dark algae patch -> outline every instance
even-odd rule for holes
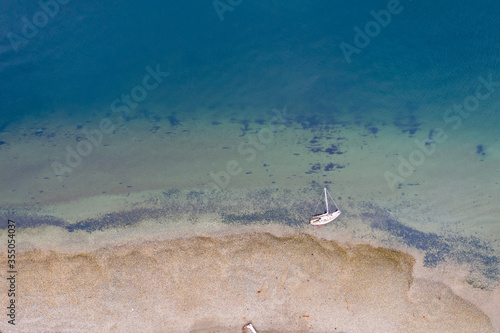
[[[337,164],[330,162],[332,163],[328,163],[323,166],[319,163],[311,164],[311,166],[310,170],[305,172],[305,174],[310,174],[317,173],[323,169],[325,171],[332,171],[336,169],[342,169],[346,167],[343,165]]]
[[[250,132],[250,121],[248,120],[241,120],[240,122],[243,126],[244,127],[240,127],[241,131],[242,131],[242,135],[239,136],[244,136],[249,130]]]
[[[175,127],[176,126],[180,125],[180,121],[178,120],[174,114],[172,114],[167,117],[167,118],[171,126]]]
[[[326,166],[325,164],[324,171],[332,171],[334,169],[340,169],[345,168],[345,166],[337,164],[332,163],[328,163]]]
[[[79,230],[83,230],[90,233],[96,231],[100,231],[111,228],[125,227],[134,225],[148,218],[157,218],[161,216],[164,210],[160,209],[156,209],[138,208],[132,210],[109,213],[96,218],[87,219],[65,227],[67,231],[73,232]]]
[[[331,142],[333,140],[331,137],[325,138],[318,136],[314,136],[312,140],[308,141],[306,145],[309,151],[315,153],[327,153],[331,155],[338,155],[346,153],[341,150],[339,145]],[[345,138],[340,137],[336,140],[345,140]]]
[[[477,145],[476,149],[476,153],[483,156],[485,155],[485,153],[483,145],[479,144],[481,145]]]
[[[378,127],[377,127],[370,123],[369,123],[365,125],[365,129],[371,134],[375,137],[376,137],[376,135],[379,131]],[[363,136],[366,136],[366,134],[363,134]]]
[[[230,224],[240,224],[245,225],[257,222],[283,222],[287,225],[292,226],[296,226],[305,223],[303,219],[294,218],[290,216],[289,210],[282,208],[274,208],[262,212],[258,212],[243,214],[222,213],[221,215],[223,223]]]
[[[31,228],[43,226],[55,226],[62,227],[66,225],[66,223],[63,219],[56,217],[48,215],[39,215],[32,213],[21,213],[8,210],[0,214],[0,219],[5,220],[10,219],[16,221],[18,227],[27,228]]]
[[[300,117],[297,119],[298,121],[301,125],[303,129],[311,129],[325,124],[325,120],[317,115],[312,115],[314,116],[304,116]]]
[[[340,151],[338,146],[334,145],[336,144],[331,144],[329,148],[325,149],[325,153],[326,152],[329,154],[342,154],[344,153]]]
[[[421,123],[417,122],[416,117],[411,114],[404,118],[397,119],[394,121],[394,125],[400,129],[402,133],[408,133],[411,138],[420,128]]]
[[[369,221],[372,228],[386,232],[408,246],[412,247],[425,252],[424,262],[424,266],[430,267],[434,267],[443,262],[452,261],[461,264],[467,264],[471,269],[471,271],[477,272],[489,279],[495,281],[500,281],[500,273],[499,269],[500,259],[494,252],[493,248],[485,242],[474,236],[446,235],[440,235],[430,232],[424,232],[408,226],[394,219],[390,216],[382,212],[375,213],[366,213],[362,214],[363,218]]]
[[[404,243],[409,246],[414,247],[420,250],[427,251],[423,262],[427,266],[435,266],[440,262],[445,260],[445,255],[450,253],[450,247],[438,234],[422,232],[407,226],[395,220],[385,217],[386,218],[376,219],[371,223],[371,227],[377,229],[388,232],[392,235],[397,237]],[[365,214],[364,217],[368,217]]]

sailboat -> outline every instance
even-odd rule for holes
[[[318,226],[326,224],[331,222],[337,218],[339,215],[340,217],[341,212],[333,199],[329,193],[328,193],[326,188],[324,188],[324,192],[326,208],[326,212],[321,214],[314,215],[310,220],[310,224],[313,225]],[[329,194],[336,208],[336,210],[332,212],[331,213],[329,208],[328,201],[328,196]]]
[[[246,329],[244,328],[248,328],[250,329],[252,333],[257,333],[257,332],[251,323],[246,324],[243,328]]]

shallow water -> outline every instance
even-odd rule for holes
[[[64,306],[80,325],[79,311],[93,313],[83,291],[72,289],[69,275],[77,255],[105,268],[95,254],[138,246],[144,254],[160,244],[183,242],[183,250],[171,258],[191,264],[210,261],[187,255],[197,248],[200,234],[222,247],[230,246],[216,236],[227,231],[236,238],[263,237],[265,231],[279,237],[282,229],[293,235],[301,231],[319,238],[315,242],[334,241],[344,246],[369,244],[362,255],[377,255],[377,247],[399,251],[414,258],[413,269],[403,270],[423,281],[410,287],[430,295],[438,288],[451,292],[443,312],[470,303],[488,315],[498,329],[500,314],[500,208],[498,113],[500,94],[498,3],[474,4],[464,1],[448,1],[432,4],[403,1],[357,2],[344,6],[319,1],[313,4],[286,1],[249,3],[235,1],[228,7],[213,7],[227,2],[148,4],[94,1],[82,3],[49,0],[38,4],[26,1],[0,5],[0,54],[0,171],[1,220],[16,220],[17,250],[25,268],[18,268],[24,284],[32,286],[19,294],[18,329],[42,322],[48,330],[70,329],[45,316],[52,307],[47,299],[56,291],[42,288],[28,278],[49,269],[55,282],[69,284],[56,294],[73,302]],[[317,319],[311,328],[288,310],[266,317],[266,310],[232,313],[230,306],[226,316],[194,314],[195,303],[206,312],[211,303],[205,299],[214,289],[225,294],[221,285],[208,286],[194,295],[187,291],[175,294],[179,302],[159,301],[159,313],[194,319],[183,328],[172,318],[172,331],[234,330],[250,320],[263,330],[324,332],[326,321]],[[117,298],[108,302],[108,313],[90,329],[109,331],[137,296],[128,296],[126,278],[104,268],[94,272],[84,259],[89,274],[109,287],[115,278]],[[314,230],[307,223],[327,186],[343,213],[335,223]],[[153,263],[149,269],[158,273],[151,281],[174,283],[192,270],[173,273]],[[343,332],[363,330],[362,318],[355,324],[340,321]],[[386,331],[404,325],[426,327],[420,319],[405,319]],[[288,273],[298,285],[311,270],[305,263],[301,273]],[[364,312],[379,311],[372,302],[358,301]],[[228,266],[225,277],[251,268]],[[29,257],[47,258],[46,266],[30,263]],[[271,266],[280,258],[268,256],[269,271],[286,269]],[[308,242],[300,239],[297,252],[305,255]],[[215,265],[232,258],[227,252],[213,261]],[[251,257],[261,252],[250,247],[244,251]],[[377,291],[381,280],[374,278],[369,284]],[[148,331],[170,323],[155,321]],[[319,302],[302,300],[309,307],[321,306]],[[0,231],[7,247],[8,229]],[[285,303],[269,300],[275,310]],[[295,289],[283,301],[301,294]],[[355,277],[346,273],[343,286]],[[403,298],[405,291],[396,288],[393,292]],[[124,268],[135,262],[122,258]],[[379,272],[393,272],[381,264]],[[231,299],[226,293],[219,301]]]

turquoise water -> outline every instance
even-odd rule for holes
[[[253,187],[295,191],[297,186],[309,197],[320,193],[325,184],[342,199],[338,202],[346,214],[355,211],[365,218],[371,228],[410,247],[424,251],[430,268],[445,260],[468,264],[490,280],[499,280],[498,242],[500,231],[498,216],[500,144],[498,140],[500,88],[500,6],[499,2],[441,1],[437,3],[410,1],[301,2],[297,1],[204,1],[130,2],[93,0],[88,2],[52,1],[2,3],[0,13],[0,153],[3,157],[2,198],[7,204],[2,216],[24,216],[19,207],[31,213],[70,198],[125,194],[132,191],[156,190],[167,193],[160,200],[168,200],[183,192],[196,213],[203,213],[209,199],[221,205],[232,195],[217,194],[210,199],[199,198],[213,189],[238,192]],[[289,200],[308,207],[294,210],[293,217],[265,202],[270,194],[256,191],[246,195],[254,201],[254,208],[238,215],[231,210],[243,206],[237,199],[234,204],[204,211],[220,213],[227,224],[272,219],[300,226],[300,216],[314,203],[300,201],[301,194]],[[133,216],[105,215],[106,219],[84,216],[35,219],[27,224],[67,226],[68,231],[127,225],[143,217],[154,218],[166,212],[150,210]],[[77,144],[85,139],[84,129],[103,132],[88,138],[91,145]],[[261,140],[253,148],[245,144],[251,135],[257,138]],[[160,149],[159,139],[165,139],[165,150]],[[127,138],[136,143],[119,145]],[[79,210],[89,210],[83,203]]]

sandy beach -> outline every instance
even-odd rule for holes
[[[160,241],[153,241],[101,248],[94,251],[69,254],[47,250],[34,250],[24,252],[18,256],[19,273],[19,332],[138,332],[240,332],[245,323],[251,321],[260,332],[465,332],[494,332],[491,321],[477,306],[459,297],[445,284],[414,276],[415,258],[402,252],[365,245],[349,245],[325,240],[302,232],[279,236],[249,231],[220,237],[189,237]],[[2,331],[13,332],[2,322]],[[0,301],[5,304],[5,294]]]

